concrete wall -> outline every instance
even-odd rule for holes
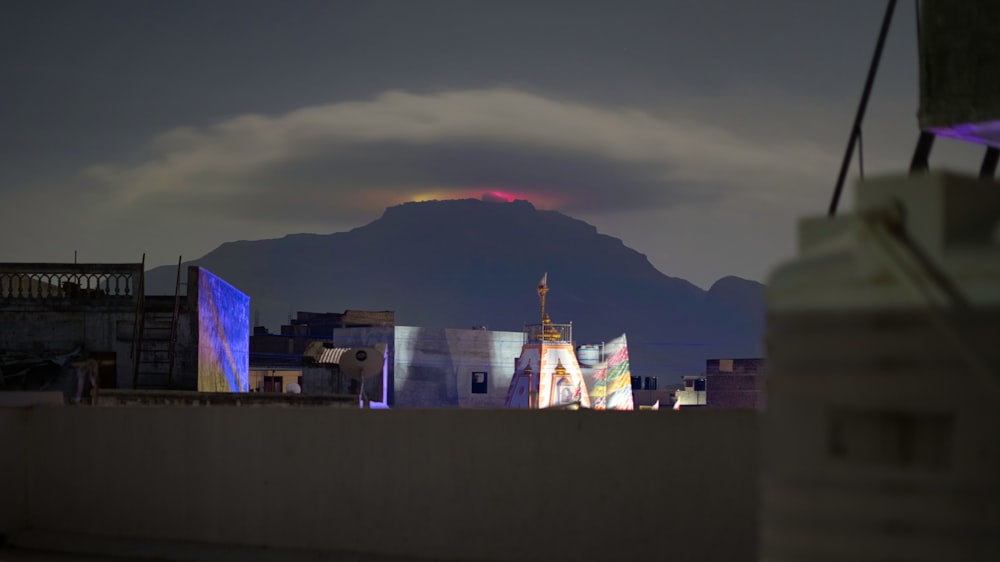
[[[520,355],[524,339],[522,332],[514,332],[462,329],[445,329],[398,326],[396,330],[394,382],[396,407],[503,407],[515,366],[515,359]],[[484,394],[472,394],[472,372],[487,372],[488,391]]]
[[[197,343],[198,325],[197,303],[195,298],[182,297],[178,318],[177,331],[177,344],[175,349],[174,364],[174,372],[175,388],[187,390],[197,390],[198,359],[199,351]]]
[[[346,393],[349,391],[351,382],[345,374],[341,372],[339,365],[331,364],[323,365],[310,365],[304,366],[301,372],[303,394],[338,393]]]
[[[731,374],[719,373],[706,375],[706,405],[715,408],[757,408],[762,405],[765,397],[762,387],[763,381],[762,375],[754,374]]]
[[[27,409],[18,407],[0,407],[0,434],[4,443],[0,448],[0,484],[4,491],[0,500],[0,534],[5,535],[12,531],[24,528],[27,524],[27,489],[28,469],[26,460],[28,452],[27,441]]]
[[[25,420],[1,416],[4,442],[28,443],[27,516],[19,519],[16,509],[2,508],[0,520],[9,530],[23,520],[36,531],[78,532],[96,536],[284,549],[380,553],[430,559],[505,560],[754,560],[756,544],[757,413],[750,411],[633,412],[472,410],[372,410],[240,408],[96,407],[31,408]]]
[[[54,307],[44,303],[9,303],[0,310],[0,349],[10,352],[22,352],[46,356],[68,353],[83,347],[92,352],[114,353],[116,366],[115,379],[119,387],[131,386],[133,368],[130,356],[135,311],[133,304],[129,307],[114,307],[73,303],[63,307]],[[75,378],[71,386],[75,389]]]
[[[6,540],[7,534],[27,527],[29,475],[28,418],[29,409],[35,407],[61,407],[64,403],[63,393],[50,391],[48,392],[0,392],[0,475],[0,518],[0,544]]]

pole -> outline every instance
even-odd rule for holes
[[[860,134],[860,129],[876,74],[896,3],[896,0],[889,0],[886,9],[876,46],[870,66],[863,92],[849,138],[835,187],[834,193],[828,211],[828,216],[834,216],[836,211],[848,168],[853,154],[854,148]]]

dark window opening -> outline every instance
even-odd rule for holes
[[[484,394],[488,393],[488,373],[484,371],[480,372],[472,372],[471,383],[471,392],[475,394]]]

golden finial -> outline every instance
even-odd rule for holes
[[[557,365],[555,369],[554,374],[558,376],[561,376],[566,374],[566,370],[562,363],[561,364],[561,359],[557,359]]]

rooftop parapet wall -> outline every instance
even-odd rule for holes
[[[342,551],[402,556],[431,560],[707,560],[752,561],[756,551],[757,414],[751,411],[627,412],[492,410],[367,410],[332,408],[161,407],[63,407],[30,409],[24,422],[0,425],[5,442],[27,432],[25,463],[32,468],[26,478],[26,520],[14,512],[0,522],[32,529],[104,537],[316,552]],[[17,546],[21,529],[3,529]]]
[[[15,308],[20,309],[92,306],[116,306],[135,307],[142,271],[142,264],[70,264],[48,263],[2,263],[0,267],[0,307],[7,309]]]

